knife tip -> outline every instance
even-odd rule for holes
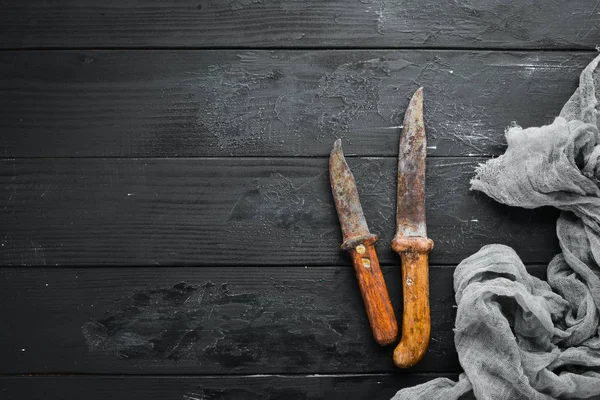
[[[407,120],[407,117],[416,116],[422,116],[423,104],[423,87],[420,87],[413,95],[410,101],[406,112],[405,117],[403,124],[405,126],[409,126],[410,124],[409,120]]]
[[[423,87],[419,87],[416,91],[413,96],[413,99],[417,100],[421,100],[422,102],[423,94]]]
[[[334,144],[331,154],[337,153],[342,151],[342,143],[341,139],[337,139],[334,143]]]

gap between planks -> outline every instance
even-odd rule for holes
[[[58,51],[175,51],[286,51],[403,51],[430,51],[443,52],[462,51],[485,52],[542,52],[546,53],[559,52],[571,53],[575,52],[584,53],[597,53],[600,49],[591,47],[587,48],[568,47],[562,48],[538,48],[504,47],[499,48],[487,47],[480,48],[464,46],[444,47],[422,47],[400,46],[351,46],[347,47],[339,46],[300,46],[296,47],[282,46],[216,46],[212,47],[200,46],[142,46],[122,47],[106,46],[84,47],[58,47],[18,47],[0,48],[0,52],[45,51],[49,52]]]

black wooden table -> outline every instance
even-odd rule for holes
[[[453,344],[454,299],[452,276],[455,265],[487,243],[512,245],[535,275],[544,276],[544,265],[559,251],[553,228],[557,213],[554,209],[522,210],[503,206],[467,189],[477,164],[505,151],[504,129],[513,121],[525,127],[550,123],[577,86],[580,70],[596,56],[595,46],[600,44],[600,5],[595,1],[554,2],[531,0],[473,2],[376,0],[88,1],[53,2],[34,0],[23,2],[0,1],[0,180],[0,399],[339,399],[389,398],[399,389],[442,376],[455,379],[461,370]],[[339,249],[341,236],[328,185],[327,158],[334,139],[342,137],[372,232],[381,235],[377,247],[398,317],[401,313],[400,262],[389,246],[395,227],[395,167],[400,121],[412,92],[424,85],[428,145],[427,206],[429,235],[437,244],[431,256],[432,342],[424,361],[404,372],[392,366],[392,348],[380,348],[372,339],[350,261]]]

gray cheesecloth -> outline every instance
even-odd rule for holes
[[[559,399],[600,398],[600,334],[599,330],[600,296],[600,138],[599,130],[600,57],[596,57],[581,74],[579,86],[551,125],[523,129],[515,125],[506,131],[508,147],[505,154],[479,166],[470,188],[479,191],[504,204],[532,209],[543,206],[553,206],[561,210],[556,229],[562,253],[555,256],[547,268],[547,282],[530,275],[517,255],[511,248],[501,245],[489,245],[461,262],[454,274],[455,299],[458,305],[455,327],[455,343],[463,372],[457,382],[442,378],[399,391],[392,400],[437,399],[448,400],[466,398],[489,399]]]

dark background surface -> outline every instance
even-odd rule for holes
[[[580,70],[596,56],[595,46],[600,44],[600,5],[595,1],[550,2],[539,0],[456,2],[372,0],[92,1],[0,1],[0,318],[0,399],[332,399],[389,398],[399,389],[440,377],[455,379],[461,370],[453,344],[454,302],[452,275],[455,265],[487,243],[503,243],[514,247],[534,275],[544,277],[546,263],[559,251],[553,227],[558,213],[554,209],[522,210],[503,206],[467,189],[476,165],[505,151],[504,129],[513,121],[525,127],[550,123],[577,86]],[[342,137],[371,230],[381,236],[377,248],[397,316],[402,314],[399,260],[389,247],[395,220],[395,166],[400,122],[411,94],[423,85],[428,146],[427,203],[429,236],[437,243],[431,258],[432,341],[425,359],[411,370],[397,370],[391,360],[392,347],[380,348],[372,338],[350,261],[339,249],[341,236],[328,185],[327,156],[334,140]]]

